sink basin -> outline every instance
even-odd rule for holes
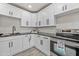
[[[17,32],[19,33],[10,33],[10,35],[17,35],[22,33]]]
[[[1,34],[0,37],[6,37],[11,36],[20,35],[22,33],[8,33],[6,34]]]

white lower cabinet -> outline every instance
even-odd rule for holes
[[[22,51],[22,36],[16,36],[12,38],[10,42],[11,42],[11,47],[10,45],[11,49],[11,55],[16,55],[14,54],[18,53]]]
[[[23,50],[25,50],[29,48],[29,40],[28,35],[25,35],[23,38]]]
[[[30,37],[30,48],[33,47],[35,47],[36,43],[35,41],[36,37],[36,34],[30,34],[29,39]]]
[[[8,40],[6,41],[1,41],[0,44],[0,56],[9,56],[10,54],[10,41]]]
[[[41,50],[40,39],[40,35],[36,35],[35,43],[35,47],[39,49],[40,50]]]
[[[41,37],[40,41],[41,47],[41,51],[45,53],[46,55],[50,55],[50,38],[48,37]]]
[[[36,48],[37,48],[45,54],[48,55],[50,55],[50,38],[45,36],[42,36],[38,35],[36,40],[34,41],[36,41],[35,45],[36,43]]]
[[[48,55],[50,55],[50,38],[48,37],[35,34],[30,34],[26,35],[14,36],[9,37],[1,38],[0,39],[0,56],[9,56],[14,55],[22,51],[30,48],[35,47],[45,54]],[[1,42],[1,40],[2,40],[2,41]]]
[[[3,41],[0,41],[0,56],[2,56],[15,55],[17,53],[21,52],[22,50],[22,36],[12,36],[14,37],[10,37],[0,38],[1,39],[3,39]],[[7,39],[7,40],[6,41],[6,39]]]
[[[23,38],[23,50],[24,50],[34,47],[34,45],[35,35],[33,34],[27,34],[29,35],[25,35]]]

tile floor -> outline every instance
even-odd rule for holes
[[[15,55],[16,56],[46,56],[44,54],[37,49],[36,48],[33,48],[29,49]]]

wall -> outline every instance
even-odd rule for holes
[[[16,32],[28,32],[32,30],[32,28],[26,28],[19,26],[21,25],[20,22],[21,19],[13,18],[4,16],[0,16],[0,33],[12,33],[12,26],[15,25],[16,27]]]
[[[70,14],[60,17],[56,18],[57,28],[58,29],[79,29],[79,12],[75,12],[77,13]]]

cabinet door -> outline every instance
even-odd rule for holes
[[[39,49],[40,51],[41,49],[41,44],[40,39],[40,35],[36,35],[35,43],[35,47]]]
[[[0,3],[0,14],[3,15],[12,17],[21,18],[21,13],[22,13],[21,9],[18,8],[6,3]]]
[[[35,41],[36,42],[36,46],[35,44],[36,48],[37,48],[41,51],[47,55],[50,55],[50,39],[47,37],[42,36],[38,35],[37,36],[37,37]]]
[[[24,27],[28,26],[28,21],[27,16],[27,12],[23,11],[22,12],[22,17],[21,22],[21,26],[26,26]]]
[[[49,17],[49,26],[55,26],[56,24],[54,16],[54,13],[52,13]]]
[[[30,38],[29,36],[30,40],[30,47],[34,47],[36,44],[35,39],[36,41],[36,35],[34,34],[30,34]]]
[[[9,5],[10,10],[11,14],[9,14],[13,17],[20,18],[22,17],[22,10],[21,9],[11,5]]]
[[[67,3],[67,5],[68,11],[72,10],[77,9],[79,8],[79,3]]]
[[[50,39],[47,37],[43,37],[42,40],[43,41],[41,47],[42,47],[42,51],[47,55],[50,55]]]
[[[64,8],[65,3],[58,3],[54,4],[55,13],[54,14],[56,15],[64,12],[65,10],[65,6]]]
[[[10,10],[9,6],[5,3],[0,3],[0,13],[1,15],[10,16],[9,14],[11,13],[9,12]]]
[[[28,23],[28,27],[32,27],[31,22],[32,24],[31,20],[32,22],[31,13],[29,11],[27,17]]]
[[[31,26],[34,27],[36,27],[37,23],[36,24],[37,18],[37,14],[36,13],[32,13],[31,15],[31,19],[30,23],[31,21]]]
[[[50,10],[48,10],[49,14],[49,26],[55,26],[55,24],[54,13],[55,9],[54,11],[54,6],[55,5],[51,4],[48,9]]]
[[[26,27],[31,26],[31,22],[30,24],[31,18],[31,14],[30,13],[26,11],[22,11],[22,14],[21,25],[22,26]]]
[[[22,37],[18,36],[14,37],[13,38],[11,41],[11,55],[16,55],[14,54],[18,53],[22,51]]]
[[[25,35],[23,39],[23,50],[25,50],[29,48],[29,40],[28,35]]]
[[[9,56],[10,54],[10,41],[1,41],[0,44],[0,56]]]
[[[38,25],[39,27],[44,26],[44,17],[42,16],[44,16],[40,11],[38,14]]]
[[[49,17],[46,11],[45,13],[44,11],[43,16],[43,21],[42,19],[43,26],[48,26],[49,24]]]

